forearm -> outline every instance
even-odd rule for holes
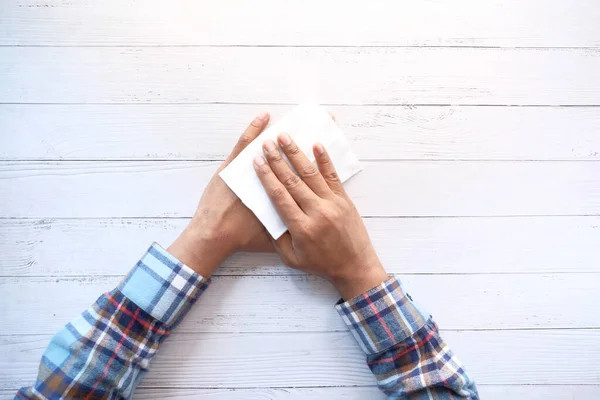
[[[460,362],[440,336],[436,325],[428,314],[422,312],[402,289],[400,281],[395,278],[391,278],[378,286],[346,302],[337,304],[336,308],[358,342],[367,355],[367,364],[377,379],[378,387],[391,398],[447,400],[457,398],[478,399],[477,387]]]
[[[101,296],[94,305],[68,324],[56,334],[43,355],[35,385],[18,391],[17,398],[39,399],[52,398],[131,398],[137,384],[148,369],[150,362],[162,343],[179,323],[199,296],[203,293],[210,282],[183,264],[155,243],[124,279],[117,288]]]

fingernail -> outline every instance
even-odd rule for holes
[[[264,111],[257,115],[257,118],[261,120],[262,121],[266,120],[268,118],[269,114],[268,112]]]
[[[267,152],[272,152],[276,150],[276,146],[274,141],[270,140],[268,140],[264,142],[264,147]]]
[[[264,165],[266,161],[264,157],[262,156],[258,156],[254,158],[254,163],[256,166],[260,166]]]
[[[316,152],[320,155],[322,155],[325,151],[324,147],[321,143],[317,143],[315,146]]]
[[[285,146],[291,144],[291,138],[288,134],[284,133],[278,136],[278,138],[281,144]]]

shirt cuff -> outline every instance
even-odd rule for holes
[[[156,243],[153,243],[146,253],[119,285],[118,290],[142,309],[153,317],[169,327],[174,327],[178,324],[189,309],[210,283],[210,279],[206,279],[181,262]]]
[[[391,277],[380,285],[371,289],[365,293],[345,302],[341,300],[336,305],[336,309],[365,353],[370,354],[380,353],[403,341],[414,334],[426,324],[430,316],[418,308],[413,302],[409,295],[403,291],[400,280],[395,277]]]

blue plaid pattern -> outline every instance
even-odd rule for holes
[[[475,383],[468,375],[460,362],[441,338],[436,325],[428,314],[424,313],[403,290],[400,282],[396,277],[392,277],[380,285],[346,302],[338,302],[336,309],[367,356],[367,363],[377,380],[379,388],[391,398],[435,400],[448,400],[458,398],[479,399]]]
[[[94,305],[68,324],[55,335],[42,358],[35,386],[21,389],[16,395],[15,399],[129,399],[148,368],[150,361],[163,341],[180,322],[196,300],[208,286],[209,281],[188,268],[158,245],[154,243],[116,289],[100,297]],[[338,302],[336,308],[367,356],[367,363],[377,379],[379,388],[392,398],[442,400],[458,398],[479,399],[476,387],[458,360],[440,337],[435,323],[415,305],[409,295],[404,293],[399,280],[393,278],[347,302]]]
[[[101,296],[94,305],[68,324],[55,335],[42,358],[35,386],[21,389],[16,395],[15,399],[117,399],[130,398],[137,384],[148,369],[149,363],[162,342],[179,323],[196,300],[208,286],[209,281],[197,274],[154,243],[116,289]]]

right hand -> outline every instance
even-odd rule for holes
[[[231,153],[215,173],[205,189],[193,218],[183,232],[168,249],[170,253],[207,279],[228,256],[237,251],[254,251],[273,252],[274,248],[269,236],[260,222],[254,215],[231,190],[219,176],[219,172],[223,169],[264,130],[269,121],[269,113],[262,113],[254,119],[240,137],[236,145]]]
[[[333,284],[346,301],[384,282],[388,277],[377,256],[361,218],[354,205],[346,193],[325,148],[320,144],[316,144],[313,149],[318,168],[313,165],[286,133],[278,136],[280,146],[299,176],[292,170],[273,141],[269,140],[262,145],[266,159],[258,156],[253,162],[259,178],[276,209],[289,230],[274,242],[277,251],[287,265],[325,278]]]

